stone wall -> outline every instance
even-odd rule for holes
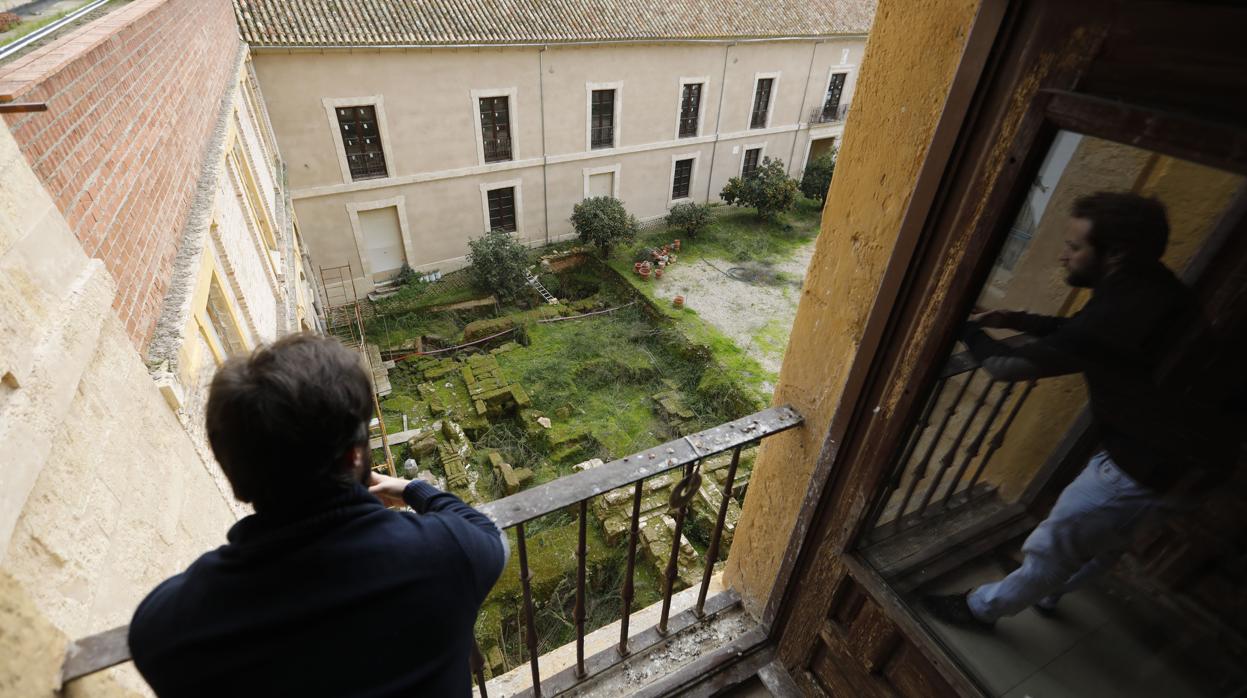
[[[0,508],[0,572],[7,581],[3,604],[11,603],[13,585],[21,589],[22,604],[71,639],[127,623],[137,603],[158,582],[184,568],[197,555],[224,542],[224,533],[235,520],[230,494],[214,481],[215,463],[204,457],[161,395],[118,315],[112,309],[118,288],[103,262],[89,257],[8,131],[0,128],[0,318]],[[119,669],[128,685],[142,687],[132,668]],[[5,616],[3,634],[18,632],[12,616]],[[19,677],[0,673],[0,686]]]
[[[236,65],[240,44],[228,0],[136,0],[0,68],[0,98],[47,103],[48,112],[5,115],[14,137],[89,257],[101,259],[119,287],[112,304],[134,346],[145,347],[160,313],[170,273],[224,87]]]

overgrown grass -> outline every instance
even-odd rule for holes
[[[694,239],[684,239],[680,231],[660,225],[643,233],[634,244],[613,256],[630,264],[643,249],[669,244],[673,239],[681,238],[682,249],[678,256],[683,260],[716,259],[739,263],[744,262],[774,263],[788,259],[798,248],[817,237],[821,215],[821,207],[817,201],[799,197],[794,210],[780,215],[773,221],[760,220],[753,209],[723,206],[712,206],[712,223]]]

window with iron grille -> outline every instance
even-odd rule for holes
[[[359,106],[357,107],[338,107],[336,111],[349,171],[353,180],[376,178],[388,176],[387,168],[374,106]]]
[[[753,175],[756,171],[758,167],[761,153],[761,148],[754,148],[745,150],[741,174],[742,178],[747,178]]]
[[[614,118],[615,90],[611,89],[604,90],[593,90],[591,97],[591,148],[609,148],[614,147]]]
[[[692,171],[694,159],[685,159],[675,162],[672,191],[672,200],[689,198]]]
[[[479,99],[484,158],[486,162],[506,161],[512,159],[512,150],[509,117],[509,100],[507,96],[497,96],[495,97],[484,97]]]
[[[839,109],[843,90],[846,78],[846,73],[836,73],[831,76],[823,107],[823,115],[825,119],[831,119],[835,118]]]
[[[698,126],[702,88],[701,83],[683,85],[678,137],[694,137],[698,135]]]
[[[762,78],[757,81],[753,109],[751,116],[750,128],[765,128],[771,100],[774,78]]]
[[[506,187],[487,191],[487,196],[489,216],[489,225],[491,230],[502,230],[513,233],[516,229],[514,187]]]

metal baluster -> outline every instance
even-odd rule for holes
[[[576,644],[577,656],[576,677],[583,679],[586,675],[584,660],[585,591],[586,579],[586,548],[587,510],[588,500],[581,500],[579,507],[579,533],[577,555],[577,593],[574,614],[577,636]]]
[[[894,473],[887,489],[887,495],[876,502],[873,510],[867,519],[868,523],[867,529],[874,529],[878,524],[878,519],[882,516],[887,504],[900,488],[907,465],[921,438],[922,433],[929,426],[930,416],[946,383],[947,378],[940,378],[930,395],[919,419],[911,433],[906,447],[902,454],[893,467]]]
[[[920,503],[918,512],[920,516],[924,513],[929,503],[951,465],[956,453],[964,439],[977,414],[986,400],[988,393],[994,384],[993,380],[989,377],[984,388],[980,393],[967,417],[961,426],[953,442],[941,458],[939,467],[932,482],[928,486]]]
[[[977,484],[988,463],[998,449],[1002,446],[1005,435],[1010,428],[1027,398],[1036,385],[1036,381],[1031,380],[1013,406],[1005,421],[993,436],[987,451],[970,480],[967,491],[972,491]]]
[[[1010,382],[1005,384],[992,408],[977,434],[970,444],[961,462],[941,503],[942,508],[947,508],[956,490],[957,484],[961,481],[973,459],[977,457],[988,432],[991,428],[1013,390],[1015,384]],[[970,496],[971,492],[967,487],[966,492]]]
[[[665,573],[664,593],[661,610],[660,621],[657,627],[659,634],[666,635],[675,580],[678,572],[678,561],[681,545],[682,532],[688,507],[698,488],[701,476],[698,472],[699,460],[685,466],[685,476],[672,492],[672,503],[676,503],[678,497],[683,500],[674,512],[675,522],[671,555]]]
[[[733,491],[736,474],[743,445],[733,448],[732,456],[722,493],[722,498],[715,527],[706,554],[706,563],[703,575],[695,609],[695,614],[700,618],[704,613],[704,605],[717,556],[724,526]]]
[[[919,482],[923,479],[927,468],[942,435],[975,375],[978,369],[976,368],[970,371],[944,415],[940,423],[927,446],[922,459],[914,471],[893,523],[899,526],[905,516],[906,510]]]
[[[634,570],[637,544],[639,533],[639,520],[643,489],[643,481],[637,481],[635,484],[627,560],[625,583],[621,591],[622,609],[620,639],[618,650],[620,656],[626,656],[630,653],[627,647],[630,610],[634,595]]]
[[[484,668],[484,659],[480,651],[479,646],[474,637],[472,649],[470,656],[470,666],[477,682],[480,698],[488,698]]]
[[[538,660],[537,640],[534,621],[534,615],[531,591],[531,577],[528,565],[524,525],[521,523],[516,525],[516,530],[521,580],[524,604],[526,628],[526,641],[530,657],[530,661],[533,683],[533,695],[537,698],[541,697],[540,676]]]

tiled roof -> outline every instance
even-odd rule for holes
[[[343,46],[488,44],[786,37],[864,34],[869,29],[877,0],[233,0],[243,39],[254,46]]]

